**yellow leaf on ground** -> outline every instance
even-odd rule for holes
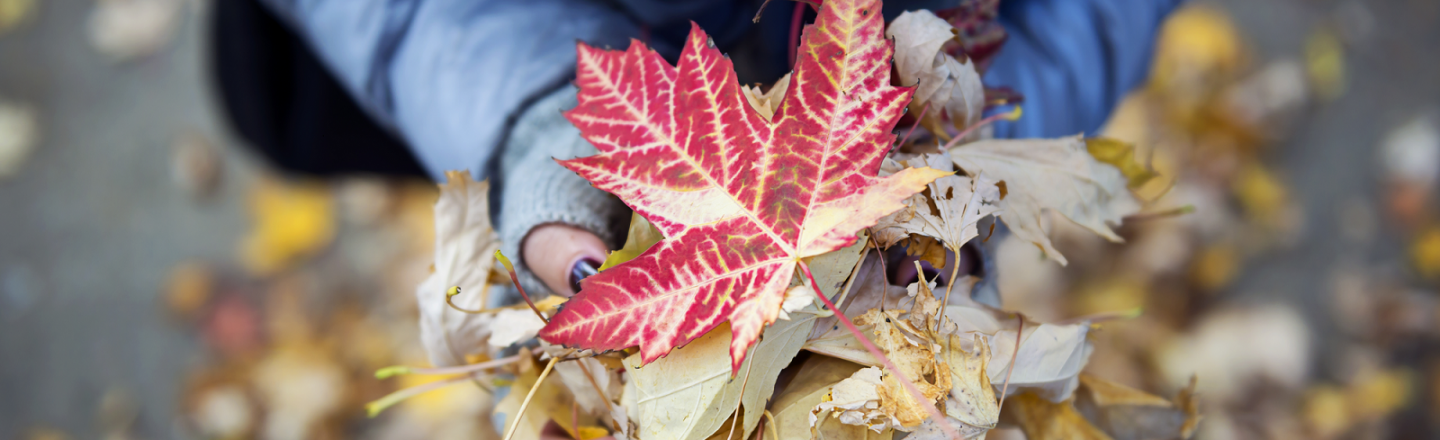
[[[303,258],[316,254],[331,242],[335,234],[335,217],[331,195],[327,187],[316,183],[286,182],[264,177],[250,190],[248,204],[253,226],[241,245],[241,260],[250,272],[260,275],[271,275]]]

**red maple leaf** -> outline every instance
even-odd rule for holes
[[[832,0],[824,3],[816,23],[805,30],[798,64],[782,102],[770,121],[749,107],[741,93],[731,63],[695,24],[675,68],[638,40],[623,52],[578,45],[579,106],[564,114],[599,151],[598,155],[559,162],[601,189],[613,193],[659,228],[667,238],[636,258],[586,279],[581,290],[539,334],[552,343],[600,351],[639,346],[643,362],[651,362],[729,319],[732,331],[731,358],[736,371],[764,327],[775,320],[799,260],[853,244],[856,232],[903,206],[901,201],[946,172],[917,168],[883,178],[875,176],[895,137],[890,133],[914,91],[889,85],[893,46],[884,36],[879,0]]]

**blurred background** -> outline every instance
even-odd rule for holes
[[[396,364],[423,365],[413,295],[431,260],[433,185],[427,181],[353,177],[319,181],[283,176],[243,147],[221,117],[209,69],[209,2],[184,0],[0,0],[0,439],[308,438],[489,438],[489,397],[474,387],[451,387],[413,399],[375,419],[366,419],[362,404],[425,378],[373,379],[375,369]],[[1160,174],[1137,191],[1155,206],[1189,214],[1138,219],[1121,228],[1127,244],[1112,244],[1057,221],[1057,245],[1071,260],[1069,267],[1034,263],[1041,255],[1029,244],[1005,241],[996,255],[1004,304],[1045,321],[1141,307],[1140,318],[1107,323],[1095,334],[1089,372],[1168,397],[1198,373],[1205,419],[1196,437],[1207,439],[1440,438],[1440,219],[1435,192],[1440,163],[1440,1],[1210,0],[1191,2],[1166,23],[1150,84],[1127,99],[1102,134],[1135,143]]]

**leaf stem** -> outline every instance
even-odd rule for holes
[[[737,399],[736,407],[734,413],[730,430],[725,439],[729,440],[733,438],[733,433],[737,424],[740,420],[742,415],[740,411],[745,391],[748,385],[748,381],[753,365],[753,359],[747,354],[747,361],[746,374],[743,380],[739,399]],[[753,356],[755,348],[751,348],[750,352]],[[745,436],[742,431],[742,438]]]
[[[559,359],[558,357],[552,357],[534,383],[514,416],[515,418],[511,425],[507,435],[504,438],[504,440],[511,440],[518,429],[518,425],[522,420],[525,410],[541,385]],[[509,267],[508,262],[505,266]]]
[[[590,371],[585,366],[583,362],[579,366],[581,371],[592,386],[596,391],[599,396],[601,401],[606,405],[607,412],[613,413],[613,407],[607,395],[605,394],[603,389],[598,385],[598,381],[594,378]]]
[[[905,144],[911,136],[918,128],[927,112],[930,107],[929,103],[926,104],[920,113],[915,122],[898,145],[901,146],[905,145]]]
[[[1019,322],[1017,332],[1015,348],[1012,353],[1012,357],[1009,365],[1007,371],[1005,382],[1002,388],[1001,398],[997,407],[1003,409],[1003,404],[1008,394],[1008,386],[1015,367],[1014,363],[1018,357],[1018,353],[1023,335],[1024,321],[1024,316],[1018,313],[1016,313]]]
[[[836,302],[837,306],[843,307],[850,291],[855,282],[859,272],[864,265],[864,261],[867,256],[870,249],[869,245],[874,242],[868,234],[866,238],[868,245],[862,248],[862,252],[845,285],[840,296]],[[832,309],[830,313],[840,313],[840,310]],[[817,291],[816,293],[817,297],[823,293]]]
[[[367,417],[372,418],[390,407],[407,399],[418,395],[470,379],[468,375],[461,375],[395,391],[381,398],[366,404]]]
[[[525,291],[518,278],[511,262],[498,249],[494,255],[502,264],[506,269],[511,279],[513,284],[517,289],[519,293],[532,311],[544,322],[548,325],[549,321],[538,309],[532,300]]]
[[[1022,114],[1021,106],[1016,105],[1011,112],[996,114],[985,118],[973,124],[955,136],[946,144],[941,149],[941,151],[947,151],[976,130],[980,128],[1000,120],[1006,120],[1011,121],[1018,120]]]
[[[883,363],[885,367],[898,377],[901,383],[921,405],[937,423],[949,438],[956,439],[962,438],[956,429],[936,407],[924,397],[923,393],[901,372],[895,364],[890,360],[842,313],[835,313],[838,319],[865,347],[870,353]],[[820,293],[819,287],[807,265],[802,260],[799,265],[814,288]],[[817,295],[834,311],[835,305],[822,293]]]
[[[958,274],[960,259],[962,255],[958,249],[953,252],[955,259],[950,277],[948,281],[946,291],[939,312],[940,316],[937,320],[937,325],[934,331],[939,332],[943,326],[943,323],[946,317],[945,309],[949,304],[949,298]]]
[[[404,366],[396,366],[386,367],[376,371],[375,378],[383,380],[398,375],[410,374],[433,375],[462,374],[503,366],[518,361],[521,355],[517,355],[479,363],[449,367],[427,368],[416,368]]]

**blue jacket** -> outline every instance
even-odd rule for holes
[[[747,29],[759,1],[737,0],[262,0],[295,28],[368,112],[383,125],[403,137],[432,176],[440,179],[446,169],[469,168],[477,177],[488,177],[513,120],[531,103],[573,79],[576,39],[595,45],[626,46],[630,38],[646,37],[662,54],[673,54],[691,19],[701,24],[723,48],[734,46]],[[1017,122],[996,125],[999,137],[1048,137],[1096,131],[1127,92],[1143,82],[1149,67],[1154,37],[1162,21],[1180,0],[1003,0],[1000,19],[1010,36],[984,78],[987,85],[1012,87],[1026,97],[1025,117]],[[773,0],[760,24],[764,50],[781,55],[793,3],[783,0]],[[885,9],[889,17],[905,9],[940,9],[955,4],[957,0],[891,0]],[[770,65],[757,71],[774,74],[754,81],[774,81],[782,72]]]

